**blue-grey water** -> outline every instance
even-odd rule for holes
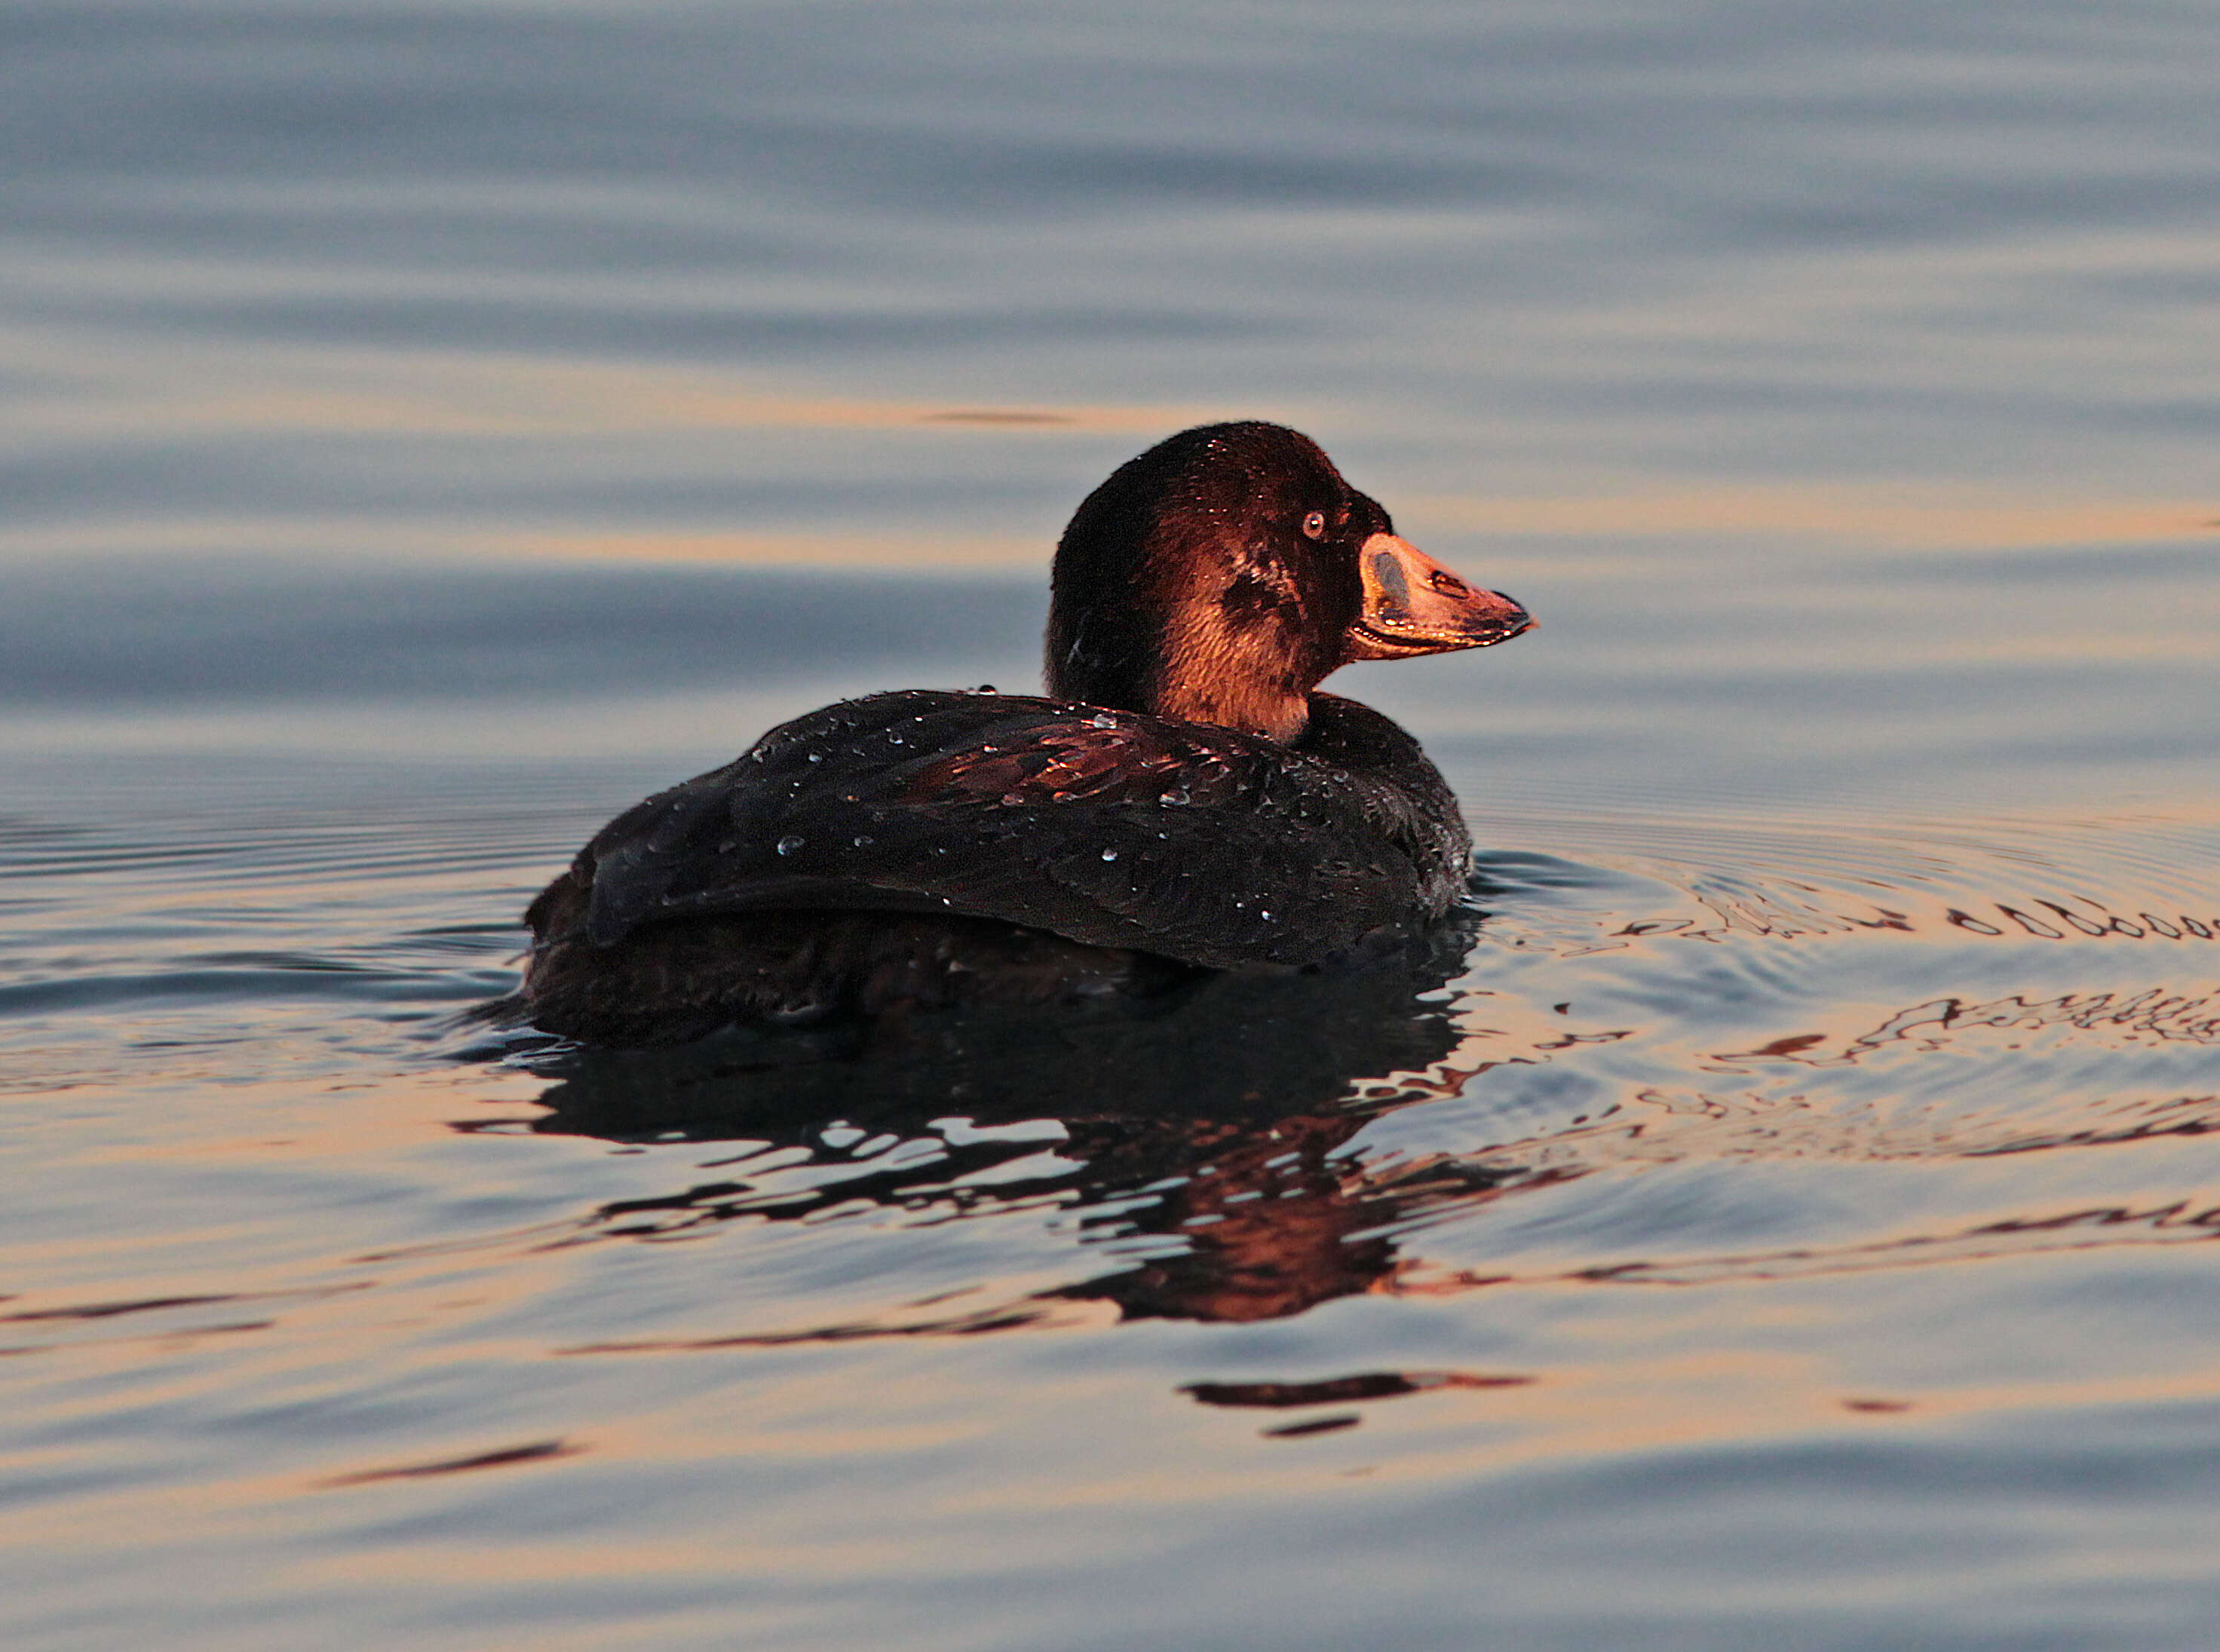
[[[1328,3],[619,4],[613,0],[9,0],[0,18],[0,1630],[10,1649],[2206,1649],[2220,1598],[2220,188],[2211,5]],[[1163,1017],[945,1021],[849,1053],[733,1040],[664,1058],[596,1057],[458,1019],[514,982],[521,905],[608,815],[836,695],[914,684],[1030,686],[1054,535],[1093,483],[1159,435],[1220,415],[1304,427],[1433,555],[1527,603],[1542,628],[1502,651],[1351,670],[1335,682],[1417,730],[1458,789],[1483,850],[1475,926],[1433,981],[1220,982]]]

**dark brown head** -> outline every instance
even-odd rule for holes
[[[1470,586],[1397,537],[1383,508],[1349,485],[1314,442],[1286,427],[1252,421],[1201,427],[1172,437],[1123,465],[1081,504],[1058,545],[1047,641],[1047,687],[1052,696],[1237,728],[1288,744],[1304,732],[1311,689],[1342,664],[1492,645],[1530,628],[1527,613],[1509,598]]]

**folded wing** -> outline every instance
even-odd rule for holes
[[[785,908],[955,913],[1015,922],[1093,945],[1135,948],[1210,967],[1312,962],[1447,902],[1442,855],[1462,845],[1416,841],[1336,764],[1229,731],[1026,697],[912,690],[835,705],[775,729],[740,759],[645,801],[609,824],[583,851],[571,876],[589,890],[585,927],[592,942],[607,946],[645,924],[701,915]]]

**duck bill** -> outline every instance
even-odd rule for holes
[[[1474,587],[1400,537],[1377,533],[1365,541],[1359,552],[1363,591],[1363,611],[1349,633],[1350,660],[1388,659],[1494,645],[1531,628],[1534,622],[1522,606],[1502,594]]]

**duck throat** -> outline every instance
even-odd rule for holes
[[[1309,718],[1309,691],[1318,674],[1308,670],[1299,634],[1276,614],[1242,614],[1227,603],[1210,602],[1182,606],[1169,619],[1150,698],[1151,714],[1166,719],[1232,728],[1290,745],[1303,737]]]

